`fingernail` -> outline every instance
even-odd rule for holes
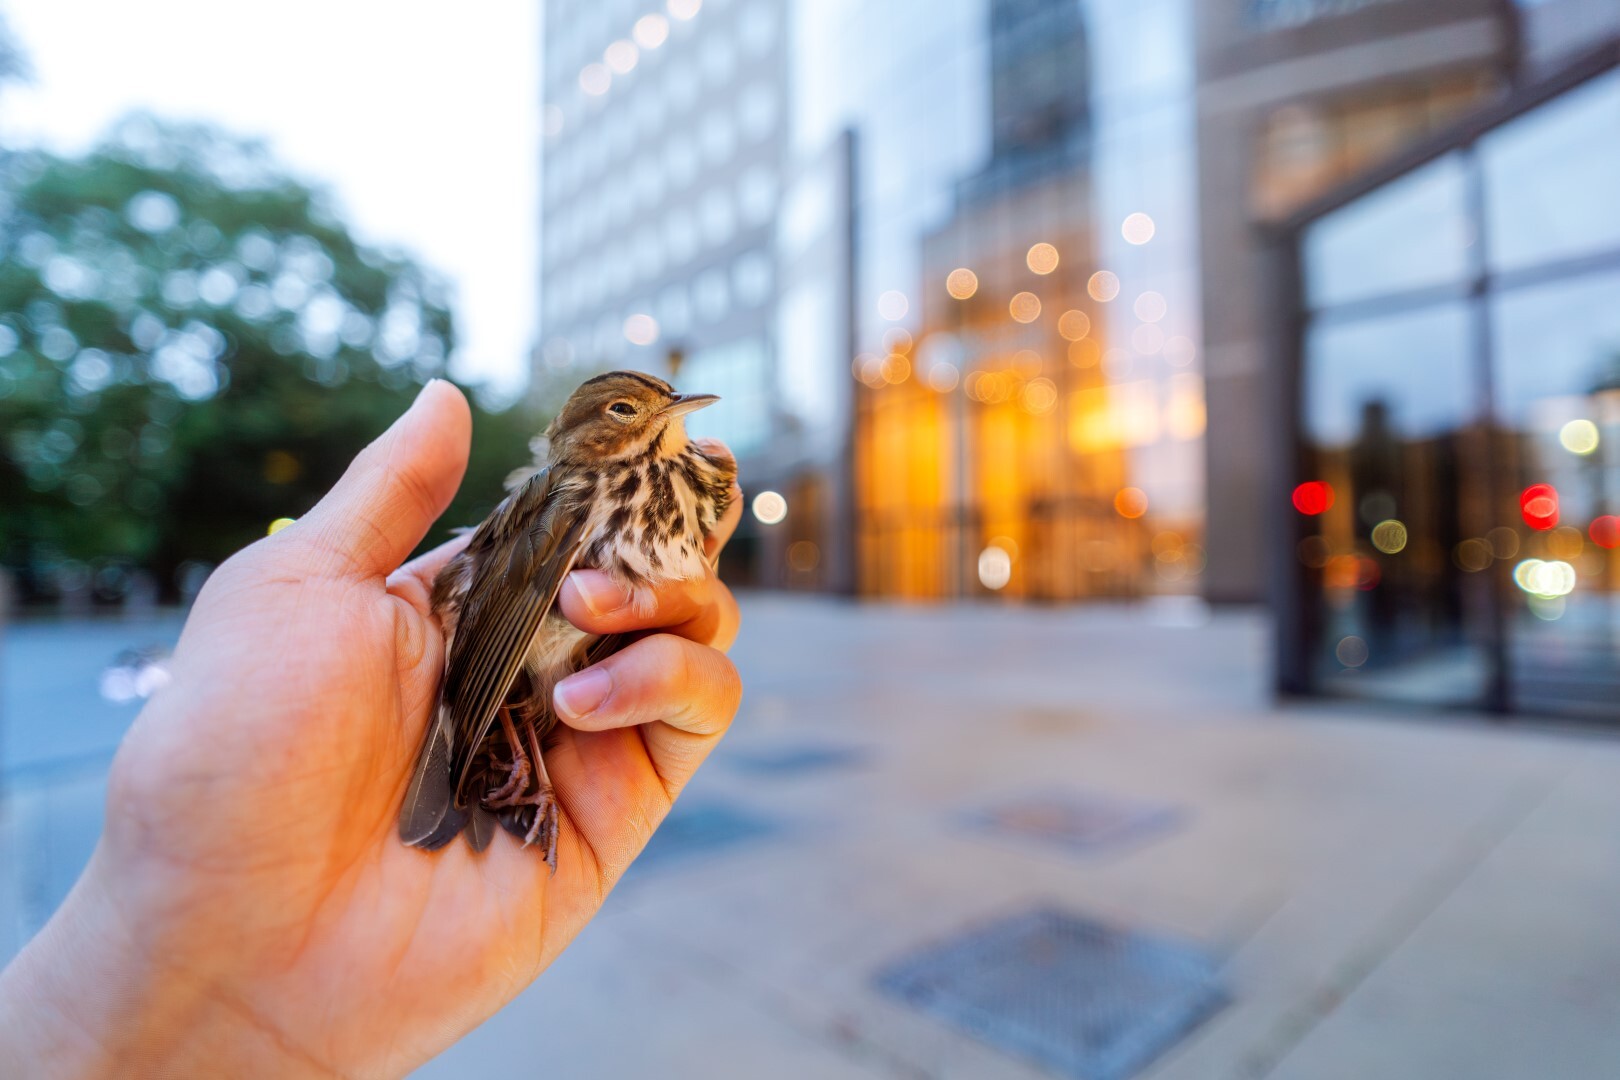
[[[609,577],[597,571],[576,571],[570,574],[570,578],[583,603],[593,616],[600,616],[614,612],[626,606],[630,599]]]
[[[591,668],[570,676],[557,684],[554,690],[554,703],[566,718],[577,719],[594,711],[600,707],[612,691],[612,679],[608,672],[601,668]]]

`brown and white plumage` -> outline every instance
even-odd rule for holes
[[[555,609],[557,594],[568,573],[577,566],[605,570],[641,605],[649,604],[654,587],[708,573],[704,543],[729,505],[736,464],[727,455],[689,441],[683,415],[715,400],[711,395],[679,395],[664,381],[637,372],[613,372],[589,380],[576,391],[547,431],[547,465],[520,483],[473,533],[466,549],[446,566],[435,581],[432,604],[444,627],[448,657],[439,701],[401,810],[400,833],[405,843],[436,850],[464,831],[477,851],[488,845],[497,820],[527,844],[540,844],[554,867],[557,815],[543,761],[544,740],[555,724],[551,692],[557,681],[619,648],[618,637],[596,637],[577,630]]]

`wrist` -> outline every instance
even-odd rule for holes
[[[101,870],[100,850],[59,910],[0,975],[0,1076],[91,1078],[138,1075],[329,1076],[315,1061],[297,1055],[267,1026],[255,1024],[217,980],[159,960],[161,943],[142,941],[118,908]]]

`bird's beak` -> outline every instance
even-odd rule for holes
[[[670,417],[679,417],[701,409],[719,400],[719,396],[712,394],[683,394],[674,396],[674,400],[661,411],[663,415]]]

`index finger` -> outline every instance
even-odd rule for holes
[[[651,592],[652,609],[638,608],[634,598],[602,571],[590,569],[572,571],[559,592],[558,604],[565,616],[578,628],[592,634],[611,634],[658,628],[724,651],[734,642],[740,622],[739,608],[729,589],[714,576],[669,582]]]

